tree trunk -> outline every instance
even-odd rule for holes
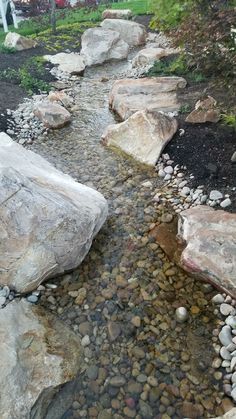
[[[55,35],[56,31],[56,5],[55,0],[50,0],[51,12],[51,25],[52,31]]]

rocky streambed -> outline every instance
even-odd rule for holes
[[[45,414],[44,418],[85,418],[114,419],[129,418],[144,419],[153,418],[164,419],[216,417],[233,407],[233,403],[222,391],[222,372],[214,368],[215,351],[212,340],[213,331],[221,325],[221,316],[212,303],[212,297],[217,293],[211,286],[192,279],[165,256],[151,232],[156,223],[172,221],[173,215],[167,201],[155,202],[154,197],[165,187],[155,171],[139,164],[123,155],[101,146],[100,139],[106,126],[114,122],[114,117],[108,107],[108,97],[114,77],[123,71],[126,77],[130,64],[123,62],[118,64],[108,64],[86,70],[84,78],[74,81],[67,90],[73,94],[75,102],[72,121],[70,125],[58,131],[49,132],[48,136],[41,136],[27,147],[45,157],[59,169],[73,177],[80,182],[95,188],[105,196],[109,205],[109,218],[97,236],[87,257],[76,271],[51,281],[49,285],[40,286],[41,297],[38,303],[53,312],[81,338],[84,354],[78,378],[71,384],[65,386],[56,394]],[[175,309],[183,305],[188,311],[188,319],[183,323],[176,321]]]

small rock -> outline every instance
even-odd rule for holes
[[[216,295],[212,298],[212,302],[215,304],[220,304],[224,303],[224,298],[222,294],[218,294]]]
[[[37,303],[38,299],[38,296],[31,294],[33,295],[31,295],[27,297],[27,301],[31,303]]]
[[[230,198],[227,198],[223,200],[220,204],[221,207],[224,208],[225,208],[231,205],[232,202],[231,202]]]
[[[88,335],[86,335],[82,338],[81,343],[83,347],[85,347],[89,345],[90,343],[90,339]]]
[[[236,151],[235,151],[232,156],[231,158],[231,162],[234,163],[236,163]]]
[[[222,347],[220,350],[220,354],[223,359],[226,360],[231,360],[231,356],[230,352],[225,348],[227,347]]]
[[[233,315],[235,314],[235,310],[231,305],[224,303],[223,302],[220,306],[220,311],[222,315],[227,316],[230,314]]]
[[[173,215],[169,213],[164,213],[161,218],[161,222],[166,223],[170,223],[173,219]]]
[[[108,321],[108,331],[109,337],[112,342],[114,341],[120,336],[121,332],[121,327],[118,323],[110,321],[109,323]]]
[[[164,172],[167,174],[172,174],[174,170],[172,166],[167,166],[164,168]]]
[[[177,308],[175,313],[176,319],[177,321],[183,323],[181,322],[185,322],[188,318],[188,313],[185,307],[180,307],[178,308]]]
[[[125,385],[126,381],[126,379],[122,376],[115,376],[110,379],[110,385],[113,387],[121,387]]]
[[[210,200],[214,200],[212,201],[218,200],[223,198],[223,194],[219,191],[215,190],[212,190],[210,193]]]
[[[232,343],[231,327],[227,325],[225,326],[224,326],[219,334],[219,339],[222,345],[226,347],[230,344]]]

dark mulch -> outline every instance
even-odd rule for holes
[[[5,113],[6,109],[14,110],[21,103],[24,98],[28,96],[27,92],[23,88],[18,85],[14,79],[10,81],[0,80],[0,131],[5,131],[6,127],[6,118]],[[17,70],[25,64],[27,60],[28,60],[35,56],[42,56],[48,52],[42,47],[38,47],[36,48],[27,50],[19,52],[11,53],[0,53],[0,73],[5,70],[9,68],[12,70]],[[54,80],[49,71],[45,71],[45,74],[42,75],[42,79],[47,82]]]
[[[232,201],[232,206],[228,208],[231,211],[236,211],[236,163],[231,163],[231,157],[236,148],[236,130],[219,124],[191,124],[180,121],[180,128],[184,129],[184,135],[180,136],[178,132],[165,149],[165,152],[169,153],[175,164],[183,165],[187,167],[187,173],[192,173],[195,177],[191,182],[192,187],[196,187],[200,185],[205,185],[205,191],[210,192],[213,188],[229,194]]]

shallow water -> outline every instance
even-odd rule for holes
[[[215,417],[221,400],[220,383],[213,377],[212,360],[215,355],[211,342],[212,332],[216,322],[210,301],[214,291],[189,277],[168,260],[149,234],[150,226],[157,221],[165,209],[154,205],[153,198],[156,191],[162,186],[154,170],[139,165],[132,160],[101,145],[100,138],[107,125],[115,122],[114,115],[108,110],[108,96],[115,74],[129,70],[130,65],[124,62],[90,69],[80,81],[74,83],[73,92],[77,108],[70,126],[51,133],[44,141],[38,140],[29,148],[48,158],[57,168],[71,175],[79,181],[100,191],[109,202],[109,218],[96,238],[88,255],[77,271],[57,281],[58,287],[53,293],[54,301],[47,294],[41,298],[41,303],[55,313],[77,333],[90,335],[90,344],[85,349],[85,359],[74,386],[66,387],[56,395],[44,417],[48,419],[65,418],[82,418],[117,419],[131,417],[147,419],[151,418],[176,419],[186,417]],[[87,291],[86,303],[80,306],[74,304],[74,299],[67,294],[72,283],[75,288],[85,287]],[[182,325],[175,322],[175,308],[183,304],[190,312],[188,321]],[[108,322],[113,322],[121,327],[119,335],[112,342],[109,336]],[[109,385],[109,380],[114,376],[125,377],[125,383],[118,387]],[[137,315],[141,322],[140,326],[134,326],[131,319]],[[151,180],[151,188],[141,184]],[[142,353],[138,355],[133,347],[141,349]],[[149,385],[150,377],[155,377],[154,383]],[[195,414],[191,404],[197,405]],[[102,77],[110,80],[101,81]]]

